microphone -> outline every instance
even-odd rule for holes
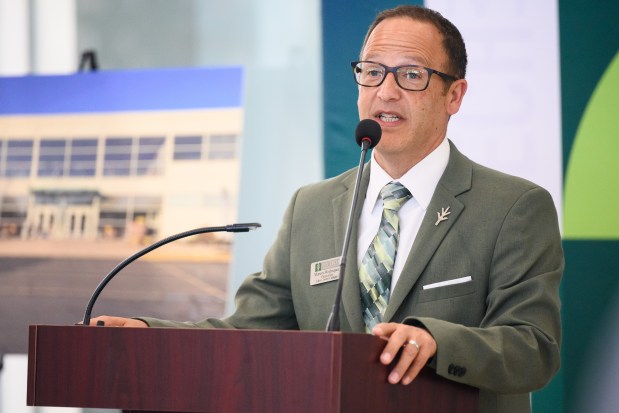
[[[261,227],[260,223],[243,223],[217,227],[205,227],[187,231],[167,237],[139,251],[123,261],[119,264],[103,279],[95,290],[90,299],[86,308],[82,324],[86,326],[90,325],[91,313],[95,302],[102,291],[115,275],[132,262],[146,254],[166,244],[189,236],[206,233],[219,232],[247,232]]]
[[[382,134],[382,130],[379,124],[375,121],[371,119],[365,119],[360,121],[356,129],[355,134],[357,144],[362,147],[361,154],[357,172],[352,202],[349,214],[339,267],[339,275],[334,304],[328,320],[326,331],[340,331],[340,325],[339,315],[342,291],[343,287],[347,253],[349,245],[350,235],[352,230],[354,217],[356,216],[356,208],[361,177],[363,170],[368,149],[375,147],[380,140]]]
[[[364,119],[358,123],[355,133],[355,136],[357,144],[362,147],[362,150],[370,149],[376,146],[379,142],[381,138],[382,134],[382,130],[379,124],[375,121],[371,119]],[[369,146],[364,147],[365,143]]]

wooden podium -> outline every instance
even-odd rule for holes
[[[32,406],[54,406],[121,409],[130,412],[215,412],[219,413],[338,412],[445,412],[472,413],[478,411],[478,390],[437,376],[431,369],[426,369],[410,386],[392,385],[387,382],[388,368],[377,361],[385,342],[367,334],[288,331],[178,329],[65,326],[30,326],[27,405]]]

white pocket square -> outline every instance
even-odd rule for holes
[[[470,276],[467,276],[454,279],[439,282],[425,285],[423,286],[423,290],[431,289],[436,288],[452,285],[464,283],[471,281],[472,281],[472,277]]]

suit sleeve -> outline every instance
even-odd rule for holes
[[[564,266],[563,254],[556,210],[548,192],[538,187],[524,193],[514,204],[506,215],[496,240],[489,279],[485,315],[478,327],[469,327],[429,317],[409,317],[403,322],[427,329],[437,342],[437,352],[432,364],[440,376],[498,393],[519,393],[532,391],[543,387],[559,369],[561,332],[559,286]]]

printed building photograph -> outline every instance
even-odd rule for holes
[[[73,324],[80,316],[97,284],[122,261],[150,245],[169,236],[202,227],[219,227],[236,223],[243,116],[241,93],[243,71],[241,67],[107,71],[55,76],[0,77],[0,209],[0,276],[2,283],[0,310],[16,315],[1,320],[0,354],[27,352],[27,325],[35,323]],[[155,313],[186,319],[223,314],[232,252],[232,233],[218,232],[184,238],[151,252],[126,268],[108,287],[94,309],[99,313],[118,311],[128,315]]]
[[[175,96],[168,102],[169,108],[143,110],[139,95],[132,97],[135,108],[116,109],[113,102],[101,103],[98,99],[107,97],[93,95],[92,112],[71,113],[27,113],[0,116],[0,235],[3,239],[94,240],[128,240],[139,244],[199,226],[216,226],[231,223],[235,220],[235,208],[238,189],[239,152],[243,112],[240,107],[175,108],[187,105],[182,96]],[[110,78],[114,89],[107,88],[104,93],[111,98],[127,89],[136,78],[134,73],[76,75],[93,79],[102,76]],[[43,99],[53,99],[54,77],[45,80],[50,92],[40,91],[41,107],[29,103],[28,110],[42,112],[53,105]],[[173,86],[174,79],[184,75],[183,71],[161,72],[159,82]],[[204,69],[203,73],[208,77],[219,71]],[[71,91],[66,98],[58,95],[55,99],[70,99]],[[30,79],[38,84],[43,79]]]

